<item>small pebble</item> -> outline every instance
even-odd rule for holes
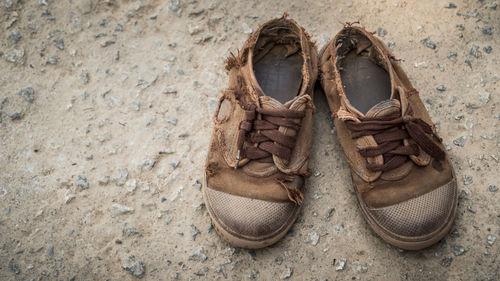
[[[203,42],[206,42],[213,38],[213,35],[209,34],[206,34],[203,38]]]
[[[168,116],[165,118],[165,122],[166,120],[168,124],[169,123],[175,125],[177,124],[177,120],[179,120],[177,118],[173,118],[173,117]]]
[[[472,109],[476,109],[479,108],[476,104],[472,103],[467,103],[466,106],[466,108]]]
[[[139,111],[140,109],[140,103],[138,102],[133,102],[129,105],[129,109],[135,111]]]
[[[453,252],[455,256],[460,256],[464,254],[465,252],[469,251],[469,248],[464,247],[459,245],[453,245],[452,250],[453,248]]]
[[[54,254],[54,248],[55,247],[52,246],[48,247],[47,253],[51,256],[55,255]]]
[[[476,212],[472,207],[470,204],[468,207],[467,205],[467,211],[468,211],[475,214]]]
[[[484,35],[492,35],[492,28],[490,27],[485,27],[487,28],[482,28],[481,30]]]
[[[456,4],[449,2],[446,4],[445,4],[444,8],[452,9],[453,8],[457,8]]]
[[[31,103],[34,101],[35,97],[35,92],[33,88],[32,87],[29,87],[22,89],[17,93],[20,95],[27,101],[30,103]]]
[[[252,280],[254,280],[258,278],[260,273],[258,270],[254,269],[252,269],[249,275],[249,278]]]
[[[346,260],[347,259],[344,258],[336,260],[334,266],[336,271],[340,271],[344,270],[345,264],[346,264]]]
[[[116,204],[116,203],[112,205],[111,214],[112,217],[116,217],[121,215],[133,213],[134,209],[120,204]]]
[[[17,1],[15,2],[12,1],[14,0],[3,0],[2,2],[5,8],[9,9],[13,7],[16,2],[17,4]]]
[[[284,272],[280,275],[280,279],[282,279],[282,280],[290,278],[292,276],[293,270],[292,268],[288,267],[285,272]]]
[[[156,164],[156,160],[150,159],[145,159],[143,163],[139,165],[139,169],[143,169],[148,171],[152,170],[155,164]]]
[[[479,100],[485,104],[490,100],[490,93],[488,92],[479,92],[478,95]]]
[[[468,175],[464,175],[464,185],[468,185],[472,183],[473,181],[472,176]]]
[[[496,192],[500,189],[495,185],[489,185],[488,190],[491,192]]]
[[[443,267],[449,267],[451,264],[453,260],[453,258],[451,257],[446,257],[442,259],[440,263]]]
[[[445,91],[446,89],[447,88],[443,85],[439,85],[436,89],[439,91]]]
[[[188,16],[193,17],[199,16],[200,15],[204,13],[206,11],[203,9],[199,9],[201,10],[198,10],[190,12]]]
[[[126,181],[125,186],[126,190],[130,193],[134,192],[137,187],[137,183],[135,179],[130,179]]]
[[[448,53],[447,57],[454,62],[458,61],[457,60],[457,53],[455,52],[448,52]]]
[[[171,165],[175,170],[180,164],[180,160],[175,160],[177,161],[173,161],[172,160]]]
[[[9,113],[11,112],[4,112],[8,115],[7,116],[11,118],[11,120],[19,120],[23,118],[24,116],[24,114],[19,112]]]
[[[15,44],[17,44],[20,40],[22,37],[18,30],[11,30],[11,32],[9,36],[8,35],[8,39],[12,41]]]
[[[488,234],[487,239],[487,243],[491,246],[493,245],[496,240],[496,237],[490,234]]]
[[[364,273],[368,272],[368,266],[365,264],[353,263],[354,267],[358,273]]]
[[[141,261],[137,262],[134,262],[128,265],[123,266],[123,268],[131,274],[136,277],[142,277],[145,273],[145,266],[143,262]]]
[[[177,92],[177,90],[172,87],[168,87],[162,90],[163,95],[164,94],[176,94]]]
[[[121,168],[117,170],[117,172],[113,175],[113,179],[116,185],[121,186],[123,186],[127,180],[128,176],[128,170],[125,168]]]
[[[190,229],[191,237],[192,235],[192,240],[195,241],[198,234],[200,234],[200,232],[196,227],[195,225],[191,224]]]
[[[41,15],[47,17],[48,20],[55,20],[55,18],[54,18],[49,10],[45,9],[46,10],[43,10]]]
[[[11,259],[8,264],[8,268],[14,273],[17,275],[21,273],[20,272],[19,265],[15,263],[13,259]]]
[[[82,175],[79,175],[77,178],[77,186],[81,188],[82,189],[88,189],[89,185],[86,177]]]
[[[333,229],[336,233],[337,234],[338,234],[342,231],[342,227],[339,225],[335,225],[334,224]]]
[[[76,198],[76,196],[72,194],[67,194],[69,195],[66,195],[64,199],[66,205],[67,204],[68,204]]]
[[[0,198],[6,195],[7,194],[7,190],[5,188],[1,187],[0,188]]]
[[[200,181],[200,180],[197,179],[193,185],[195,187],[200,190],[201,190],[202,184]]]
[[[242,24],[242,28],[244,33],[246,34],[250,34],[254,31],[247,25],[249,24],[243,23]]]
[[[199,261],[203,262],[207,260],[208,258],[205,253],[205,252],[201,246],[200,248],[199,248],[192,252],[188,258],[190,260],[195,261]]]
[[[102,46],[100,47],[105,47],[109,46],[116,43],[115,42],[114,40],[104,40],[102,41],[101,41],[100,45]]]
[[[169,9],[174,12],[178,11],[180,8],[180,0],[170,0],[168,6]]]
[[[110,177],[108,176],[104,176],[104,177],[98,180],[99,185],[107,185],[109,183],[110,179]]]
[[[47,59],[47,63],[54,65],[58,63],[59,62],[59,58],[56,56],[49,56]]]
[[[421,43],[425,45],[427,47],[432,49],[436,49],[437,45],[428,38],[425,38],[421,40]]]
[[[472,64],[470,60],[469,59],[465,59],[464,61],[472,70]]]
[[[460,137],[454,140],[453,139],[453,143],[457,146],[464,147],[467,139],[467,136],[460,136]]]
[[[476,58],[480,58],[481,56],[481,52],[479,50],[479,46],[474,44],[473,43],[471,50],[470,49],[470,54]]]
[[[312,245],[315,246],[318,244],[320,236],[319,238],[319,236],[316,232],[312,232],[310,233],[309,234],[309,240],[310,240]]]
[[[190,24],[192,23],[188,24],[188,31],[190,35],[195,35],[201,32],[202,30],[203,32],[203,28],[201,26],[192,24]]]
[[[387,30],[384,29],[379,27],[377,30],[377,32],[378,36],[383,37],[388,34]]]
[[[470,192],[464,189],[462,189],[458,197],[460,199],[462,199],[471,194],[470,193]]]
[[[53,44],[60,50],[64,50],[64,41],[63,39],[59,39],[57,40],[53,40]]]

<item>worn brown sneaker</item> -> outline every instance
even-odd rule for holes
[[[352,177],[360,208],[367,221],[378,235],[388,242],[403,249],[417,250],[430,246],[445,236],[452,226],[456,211],[457,201],[457,191],[456,180],[453,169],[439,138],[436,134],[435,127],[419,96],[395,58],[384,44],[363,28],[348,24],[338,33],[321,54],[320,63],[322,74],[321,82],[333,115],[338,137],[351,170]]]
[[[314,45],[302,27],[285,16],[266,22],[252,34],[238,55],[228,58],[226,68],[229,72],[229,86],[223,93],[214,117],[215,126],[208,154],[206,166],[206,184],[203,190],[204,198],[214,226],[223,237],[236,247],[261,248],[275,243],[287,233],[298,216],[303,196],[301,192],[305,177],[309,175],[308,163],[312,139],[313,90],[317,75],[318,56]]]

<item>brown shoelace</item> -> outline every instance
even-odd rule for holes
[[[374,157],[382,154],[384,158],[384,164],[375,164],[367,163],[367,169],[374,172],[391,170],[405,163],[410,155],[418,156],[420,152],[420,148],[432,157],[438,160],[443,160],[445,156],[444,151],[426,134],[431,134],[435,136],[431,126],[421,119],[411,116],[407,114],[402,116],[398,113],[388,116],[373,118],[363,118],[361,122],[347,121],[345,126],[352,131],[352,138],[355,139],[360,137],[372,135],[377,143],[377,146],[359,149],[360,154],[364,157]],[[410,139],[415,142],[404,146],[403,139]]]
[[[258,108],[254,105],[250,105],[245,111],[245,120],[240,122],[237,143],[238,150],[236,167],[237,169],[240,158],[246,158],[250,160],[256,160],[260,162],[272,162],[272,154],[289,161],[296,142],[296,137],[286,135],[278,130],[280,126],[292,129],[297,133],[300,129],[300,125],[293,120],[304,117],[304,112],[285,108],[279,109],[268,109]],[[257,114],[261,114],[261,119],[257,119]],[[244,147],[245,139],[249,145]]]

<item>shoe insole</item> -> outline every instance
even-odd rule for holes
[[[362,113],[365,114],[375,105],[384,100],[390,99],[391,93],[391,88],[390,77],[386,70],[376,64],[366,57],[358,55],[355,51],[351,51],[347,55],[344,60],[340,74],[346,95],[352,106],[354,107]]]
[[[257,80],[261,88],[265,94],[277,100],[282,103],[285,103],[299,94],[302,82],[302,73],[303,59],[299,52],[286,56],[288,50],[282,45],[276,45],[263,57],[258,61],[254,63],[254,72]]]

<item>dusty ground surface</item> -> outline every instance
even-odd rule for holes
[[[178,1],[1,0],[0,10],[0,280],[133,280],[135,275],[147,280],[279,279],[320,280],[500,280],[500,232],[499,163],[499,93],[500,9],[494,0],[454,1],[452,6],[445,1],[295,1],[279,4],[268,1]],[[212,128],[212,115],[221,91],[226,86],[227,76],[223,68],[225,56],[243,44],[250,32],[269,18],[281,15],[285,11],[305,27],[320,47],[340,30],[342,22],[359,20],[391,46],[414,83],[439,128],[459,177],[460,203],[456,224],[451,234],[435,246],[419,252],[402,251],[385,243],[370,230],[357,208],[347,165],[335,135],[324,98],[318,97],[313,156],[310,162],[315,175],[307,182],[302,214],[289,234],[275,246],[255,251],[230,248],[212,228],[200,191],[204,162]]]

